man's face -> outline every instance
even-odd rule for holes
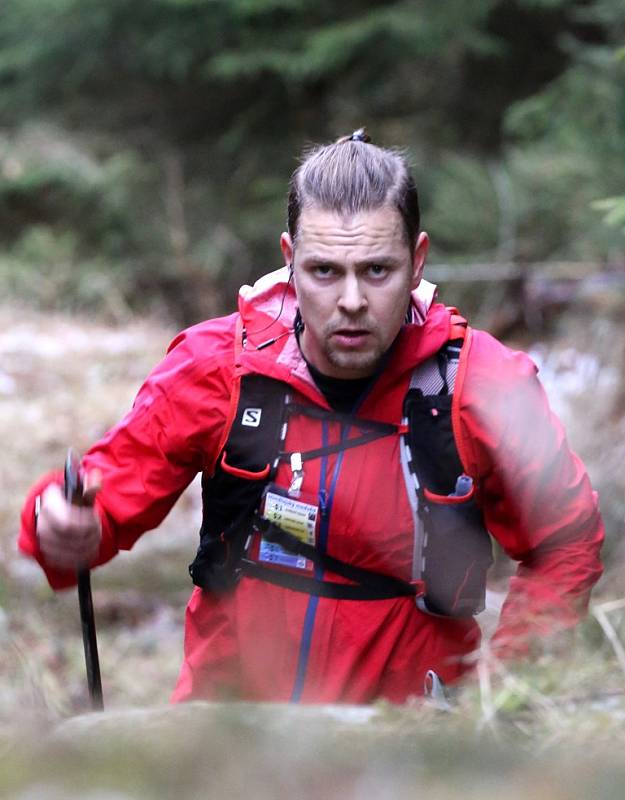
[[[288,234],[282,234],[281,245],[286,264],[293,264],[295,287],[300,311],[305,327],[300,341],[305,358],[324,374],[343,379],[365,377],[374,373],[382,356],[391,345],[404,321],[411,292],[420,282],[428,247],[428,234],[421,233],[412,253],[407,242],[401,217],[397,209],[384,207],[347,216],[313,207],[304,209],[300,217],[298,235],[294,246]]]

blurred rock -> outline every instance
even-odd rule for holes
[[[68,800],[68,792],[67,788],[51,787],[45,784],[39,784],[13,796],[13,800]],[[134,800],[138,795],[123,792],[111,791],[99,789],[90,790],[86,789],[80,794],[81,800]]]
[[[8,615],[0,605],[0,646],[4,646],[9,638],[9,624]]]
[[[193,703],[170,707],[98,713],[72,718],[57,727],[36,751],[30,781],[44,794],[13,794],[14,800],[73,798],[124,798],[192,800],[212,797],[263,800],[414,800],[415,796],[438,800],[578,800],[624,796],[625,782],[617,753],[594,747],[592,756],[576,748],[531,748],[531,738],[512,726],[478,730],[461,710],[444,714],[422,704],[410,707],[376,706],[307,706],[287,704]],[[48,780],[42,784],[41,773],[47,774]],[[60,786],[67,794],[53,793]]]
[[[15,393],[17,386],[15,380],[6,372],[0,369],[0,395],[12,395]]]

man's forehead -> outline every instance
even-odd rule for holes
[[[377,244],[388,246],[405,246],[405,236],[401,216],[397,210],[386,205],[375,209],[353,213],[338,212],[313,206],[305,208],[302,212],[298,228],[297,242],[300,247],[340,244],[366,244],[370,246]]]
[[[398,211],[390,206],[382,206],[366,211],[357,211],[353,213],[342,211],[337,211],[311,206],[303,210],[299,220],[298,238],[303,235],[308,237],[322,235],[328,233],[343,233],[349,235],[357,235],[369,231],[390,236],[401,236],[403,232],[402,218]]]

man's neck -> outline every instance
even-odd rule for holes
[[[373,376],[350,379],[333,377],[324,374],[307,361],[308,368],[315,383],[333,409],[342,413],[350,413],[356,408],[374,379]]]
[[[376,376],[368,376],[356,378],[339,378],[325,374],[309,361],[302,347],[302,328],[296,324],[295,329],[297,341],[301,352],[316,385],[333,409],[342,413],[350,413],[357,407]]]

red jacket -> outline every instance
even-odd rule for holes
[[[464,468],[476,481],[487,527],[506,552],[519,562],[494,640],[504,655],[525,654],[531,641],[556,627],[571,627],[585,610],[591,588],[602,572],[598,554],[604,534],[595,496],[581,461],[569,450],[562,427],[550,411],[533,364],[526,355],[509,350],[483,331],[469,331],[459,367],[452,409],[454,431]],[[444,681],[452,681],[470,667],[465,657],[479,645],[479,628],[475,621],[445,619],[421,613],[411,597],[362,601],[319,598],[246,577],[231,595],[213,596],[195,587],[187,606],[184,661],[173,699],[236,697],[241,699],[366,702],[382,697],[398,702],[422,692],[425,672],[433,668]],[[85,467],[102,469],[104,487],[97,500],[103,529],[98,565],[131,546],[143,532],[157,527],[198,471],[211,474],[225,440],[234,372],[263,374],[287,382],[302,399],[327,408],[307,369],[290,328],[295,313],[295,300],[282,269],[241,290],[238,313],[197,325],[180,334],[143,385],[129,414],[84,456]],[[334,556],[366,568],[411,579],[413,523],[400,464],[398,437],[390,437],[306,463],[303,494],[315,503],[325,502],[325,548]],[[398,424],[413,367],[437,352],[449,337],[450,314],[444,306],[423,301],[423,288],[414,295],[414,323],[402,328],[385,368],[357,412],[365,418]],[[34,498],[54,476],[47,476],[32,489],[23,511],[19,547],[41,563],[53,589],[72,586],[75,575],[47,567],[38,549],[34,526]],[[287,451],[320,446],[320,423],[297,417],[288,427]],[[234,340],[242,320],[249,340],[235,363]],[[289,466],[280,466],[276,482],[288,486]],[[326,431],[331,443],[339,438],[338,425],[332,422]],[[284,335],[262,351],[254,345]],[[284,292],[288,294],[279,320],[275,320]]]

